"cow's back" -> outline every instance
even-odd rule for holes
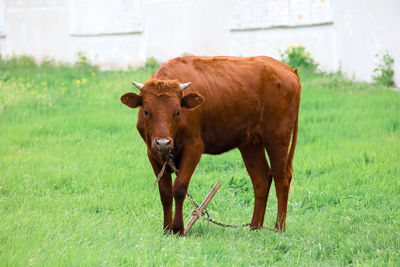
[[[229,57],[203,57],[187,56],[173,59],[163,64],[153,77],[159,79],[176,79],[181,82],[192,82],[192,86],[184,93],[196,92],[202,95],[206,101],[198,108],[186,113],[183,127],[196,128],[200,131],[205,147],[205,152],[213,154],[221,153],[247,142],[261,142],[267,120],[272,121],[276,120],[275,124],[270,124],[270,127],[279,127],[279,117],[285,117],[284,120],[294,121],[291,115],[297,113],[300,96],[300,83],[297,75],[290,66],[268,57],[253,57],[249,58]]]

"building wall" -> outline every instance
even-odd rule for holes
[[[5,9],[4,0],[0,0],[0,52],[5,51],[6,47],[6,28],[5,13]]]
[[[232,55],[250,56],[251,55],[267,55],[280,59],[279,53],[284,50],[288,45],[304,45],[307,49],[311,51],[312,55],[319,63],[322,70],[329,71],[337,69],[336,39],[336,34],[333,21],[333,2],[330,0],[282,0],[266,1],[250,0],[246,1],[236,0],[231,0],[230,27],[231,34],[230,53]]]
[[[400,36],[399,32],[400,18],[400,1],[396,0],[385,0],[381,1],[367,0],[353,0],[341,1],[337,0],[335,3],[335,28],[337,36],[337,48],[338,60],[341,66],[343,72],[360,80],[371,81],[371,74],[376,65],[377,61],[375,54],[382,55],[385,50],[388,50],[395,61],[393,67],[395,71],[395,75],[394,79],[397,85],[400,86]]]
[[[145,2],[145,10],[146,24],[144,34],[147,47],[147,57],[154,57],[162,61],[187,53],[199,55],[222,55],[226,54],[229,46],[230,33],[228,28],[229,0],[223,0],[216,1],[212,0],[205,0],[201,1],[193,0],[151,0]]]
[[[69,5],[70,14],[69,23],[70,27],[69,30],[72,46],[72,50],[75,54],[79,51],[85,54],[95,63],[107,68],[112,69],[129,66],[127,65],[136,66],[143,64],[146,60],[146,56],[143,30],[145,22],[143,4],[141,0],[115,0],[111,1],[107,0],[70,0]]]
[[[76,61],[79,50],[105,69],[125,68],[129,65],[134,67],[144,64],[147,58],[154,57],[161,62],[184,53],[209,56],[218,55],[250,56],[255,55],[268,55],[279,59],[279,52],[291,44],[302,44],[308,48],[323,70],[335,72],[339,68],[350,77],[370,81],[372,72],[377,61],[375,54],[381,54],[387,49],[395,60],[395,82],[400,86],[400,39],[397,27],[400,23],[400,1],[396,0],[377,1],[373,0],[270,0],[266,1],[252,0],[202,0],[84,0],[0,0],[0,50],[1,54],[21,53],[30,54],[39,60],[48,57],[70,62]]]
[[[322,70],[329,71],[336,70],[337,68],[336,41],[335,43],[336,35],[333,25],[329,24],[330,25],[320,25],[311,27],[289,28],[279,28],[263,29],[251,31],[232,31],[231,36],[230,55],[248,56],[255,55],[267,55],[280,60],[279,52],[284,50],[288,45],[303,45],[311,52],[313,57],[318,61]]]

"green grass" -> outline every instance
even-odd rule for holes
[[[153,191],[154,174],[146,157],[146,148],[135,127],[137,111],[129,109],[120,103],[119,96],[132,89],[131,80],[145,81],[152,73],[152,68],[143,68],[136,71],[100,72],[95,69],[63,66],[55,67],[50,63],[37,67],[27,58],[12,61],[0,63],[0,266],[52,265],[73,266],[111,266],[118,265],[165,266],[202,265],[212,266],[303,265],[400,265],[400,94],[375,85],[350,81],[337,74],[303,77],[298,143],[294,163],[295,174],[289,199],[286,233],[277,233],[266,230],[255,232],[248,229],[224,229],[199,220],[184,239],[162,234],[162,210],[157,189]],[[251,219],[253,204],[252,187],[239,154],[237,150],[217,156],[204,155],[192,179],[189,191],[199,203],[216,181],[220,181],[223,185],[209,206],[209,211],[213,218],[230,223],[244,223]],[[277,203],[274,189],[271,189],[264,225],[273,227],[276,216]],[[184,211],[188,219],[192,209],[187,200]]]

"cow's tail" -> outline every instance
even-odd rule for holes
[[[293,174],[293,166],[292,166],[295,149],[297,142],[298,124],[299,111],[300,101],[298,101],[297,113],[296,115],[294,127],[292,134],[291,146],[290,147],[288,155],[288,169],[291,175],[292,178]],[[298,79],[299,77],[297,73],[297,69],[295,69],[295,74],[297,75]],[[299,81],[300,89],[299,95],[301,91],[301,86]]]
[[[293,169],[292,165],[295,149],[297,141],[298,125],[298,113],[295,120],[295,122],[294,129],[292,135],[292,139],[291,144],[288,155],[288,169],[291,174],[292,177],[293,175]]]

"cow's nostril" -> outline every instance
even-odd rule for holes
[[[171,140],[167,139],[156,139],[156,142],[157,146],[164,146],[162,147],[169,146],[171,144]]]

